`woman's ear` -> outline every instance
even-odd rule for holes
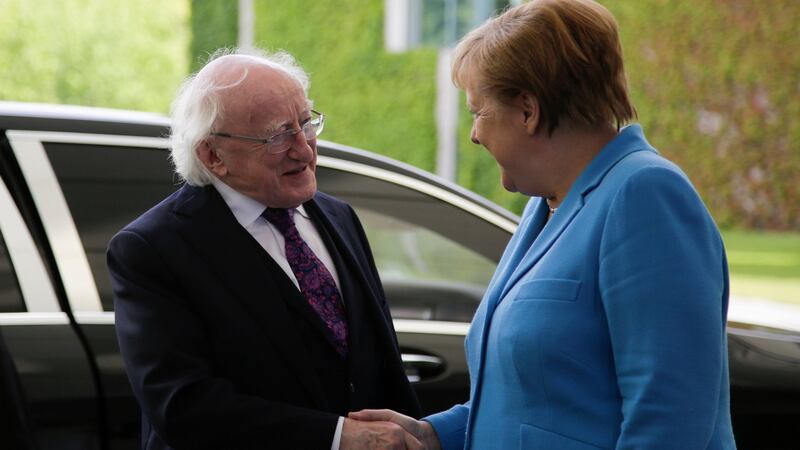
[[[219,178],[224,177],[228,171],[224,161],[220,157],[217,150],[213,148],[207,137],[198,145],[197,152],[198,157],[205,167]]]
[[[523,113],[524,125],[528,134],[533,135],[536,131],[538,127],[540,118],[538,101],[531,93],[524,91],[518,96],[519,105]]]

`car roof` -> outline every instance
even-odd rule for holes
[[[170,119],[161,113],[145,112],[83,106],[0,101],[0,130],[26,130],[159,137],[165,138],[169,136]],[[352,163],[385,170],[423,182],[470,200],[515,223],[519,223],[519,217],[504,208],[461,186],[418,168],[381,155],[349,146],[324,140],[318,140],[318,151],[320,156],[334,158]]]

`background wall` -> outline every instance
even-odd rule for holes
[[[800,1],[700,0],[693,2],[662,0],[601,0],[619,18],[633,99],[651,142],[689,174],[720,225],[725,228],[800,231],[800,67],[798,25],[800,21]],[[61,0],[0,0],[0,99],[91,105],[166,112],[180,81],[217,47],[236,44],[236,0]],[[397,55],[383,51],[383,0],[339,0],[327,3],[316,0],[256,0],[256,41],[262,48],[292,51],[312,76],[311,94],[318,108],[329,116],[324,138],[381,153],[433,171],[435,158],[434,91],[435,49],[421,49]],[[499,185],[497,168],[485,150],[468,142],[470,116],[461,114],[458,182],[519,213],[526,198],[505,193]]]
[[[781,230],[800,230],[800,120],[800,59],[795,55],[800,48],[796,25],[800,22],[800,3],[795,0],[748,1],[742,0],[703,0],[695,2],[660,0],[607,0],[602,2],[616,15],[620,26],[632,95],[641,121],[652,143],[688,173],[721,226]],[[336,2],[256,0],[256,43],[266,49],[285,49],[295,54],[312,76],[311,96],[330,119],[324,138],[379,152],[433,171],[436,142],[434,123],[434,72],[436,56],[432,49],[417,50],[396,56],[385,53],[382,42],[383,0],[340,0]],[[526,198],[505,193],[499,184],[497,168],[487,153],[469,142],[470,118],[465,109],[461,116],[458,182],[520,213]],[[193,14],[203,17],[217,2],[193,0]],[[193,20],[194,36],[201,38],[210,23]]]
[[[176,88],[188,70],[189,29],[188,24],[189,5],[187,1],[130,0],[0,0],[0,100],[74,104],[167,112]]]

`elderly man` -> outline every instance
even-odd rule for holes
[[[345,418],[348,412],[365,408],[392,408],[418,417],[420,409],[403,370],[388,308],[366,236],[353,210],[346,203],[316,191],[316,140],[325,120],[307,98],[308,77],[289,55],[227,53],[216,57],[185,83],[173,105],[172,161],[186,185],[119,232],[109,244],[108,261],[114,290],[118,340],[130,381],[143,413],[142,442],[143,449],[255,448],[342,449],[384,445],[388,448],[413,447],[419,443],[394,424],[358,422]]]

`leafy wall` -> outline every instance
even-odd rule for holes
[[[649,139],[664,155],[680,164],[692,179],[718,222],[725,227],[800,230],[800,120],[800,59],[795,55],[800,49],[797,27],[800,22],[800,2],[793,0],[748,1],[744,0],[704,0],[693,2],[662,0],[607,0],[602,2],[616,15],[620,25],[632,95]],[[330,115],[324,138],[376,151],[432,171],[435,162],[434,89],[435,50],[421,49],[398,55],[387,54],[382,47],[383,0],[341,0],[336,2],[263,0],[256,2],[256,43],[267,49],[285,49],[295,54],[312,76],[311,94],[319,108]],[[494,161],[484,150],[469,143],[470,118],[465,110],[460,119],[460,141],[458,182],[519,213],[527,199],[502,191]]]
[[[699,0],[693,3],[667,0],[604,0],[620,22],[632,93],[642,122],[652,143],[690,175],[718,222],[725,227],[800,230],[800,68],[798,27],[800,23],[800,1]],[[181,79],[216,48],[236,42],[236,1],[78,0],[0,0],[0,99],[90,105],[166,112]],[[383,51],[383,0],[340,0],[333,2],[302,0],[256,0],[256,42],[267,49],[285,49],[295,54],[312,76],[311,96],[329,118],[324,138],[375,151],[433,171],[435,159],[434,89],[435,49],[421,49],[397,55]],[[469,117],[464,110],[461,120],[458,182],[518,212],[526,199],[502,191],[494,162],[484,150],[469,143]]]
[[[800,120],[800,57],[796,56],[800,48],[800,2],[793,0],[750,1],[746,0],[707,0],[692,2],[661,0],[632,1],[609,0],[604,3],[616,14],[620,25],[634,100],[651,142],[689,174],[719,223],[728,227],[800,230]]]
[[[187,23],[189,4],[183,1],[139,0],[135,2],[124,0],[0,0],[0,100],[74,104],[166,112],[176,88],[188,70],[185,54],[189,39]]]

